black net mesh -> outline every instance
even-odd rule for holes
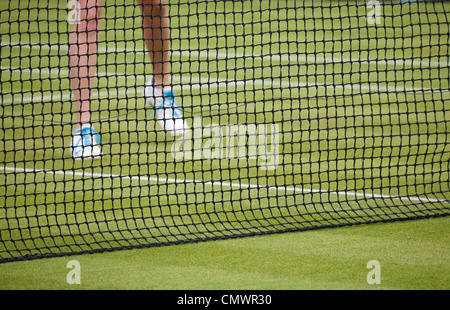
[[[61,255],[168,244],[367,223],[448,215],[450,211],[450,47],[450,1],[264,1],[134,1],[130,0],[4,1],[0,1],[1,67],[0,122],[0,262]]]

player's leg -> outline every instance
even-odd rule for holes
[[[155,108],[155,114],[159,123],[165,130],[173,135],[178,135],[182,134],[189,129],[182,115],[182,112],[176,101],[175,94],[172,88],[170,69],[170,25],[167,6],[165,0],[137,0],[141,7],[142,15],[143,37],[148,51],[149,57],[153,65],[153,77],[147,84],[144,90],[144,96],[149,104]]]
[[[151,61],[153,65],[154,77],[154,81],[156,86],[169,88],[171,85],[170,70],[169,65],[170,57],[169,53],[170,45],[170,26],[167,7],[165,0],[138,0],[142,13],[143,38]]]
[[[100,27],[102,4],[103,0],[78,0],[79,7],[79,20],[73,26],[69,41],[69,53],[70,75],[72,90],[76,103],[76,107],[77,125],[72,135],[71,152],[73,157],[77,159],[91,158],[101,156],[101,151],[99,146],[100,140],[99,136],[90,123],[90,107],[91,91],[94,85],[96,72],[97,60],[97,49],[98,31]]]

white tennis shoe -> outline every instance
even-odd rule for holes
[[[189,127],[183,117],[182,110],[178,105],[176,100],[174,90],[163,91],[161,87],[154,86],[153,78],[151,78],[144,88],[143,95],[147,103],[155,109],[150,117],[156,115],[157,121],[164,130],[174,136],[178,136],[183,134],[189,130]]]
[[[72,134],[72,139],[70,149],[72,157],[77,160],[88,159],[93,159],[98,158],[102,156],[102,153],[99,144],[101,144],[100,136],[91,125],[84,125],[80,128],[75,130]]]

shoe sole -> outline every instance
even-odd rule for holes
[[[87,160],[102,159],[100,158],[104,155],[95,155],[97,156],[92,156],[76,157],[72,156],[73,159],[78,161]]]

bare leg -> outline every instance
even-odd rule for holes
[[[154,82],[156,86],[165,87],[170,87],[171,83],[169,63],[170,35],[170,27],[167,7],[165,0],[137,0],[141,7],[142,14],[143,36],[149,55],[149,57],[153,64]]]
[[[94,85],[97,61],[97,47],[98,31],[100,27],[101,9],[103,0],[77,0],[80,4],[80,23],[75,23],[69,40],[69,53],[70,73],[72,90],[76,101],[77,121],[78,127],[90,123],[90,98],[91,90]]]

